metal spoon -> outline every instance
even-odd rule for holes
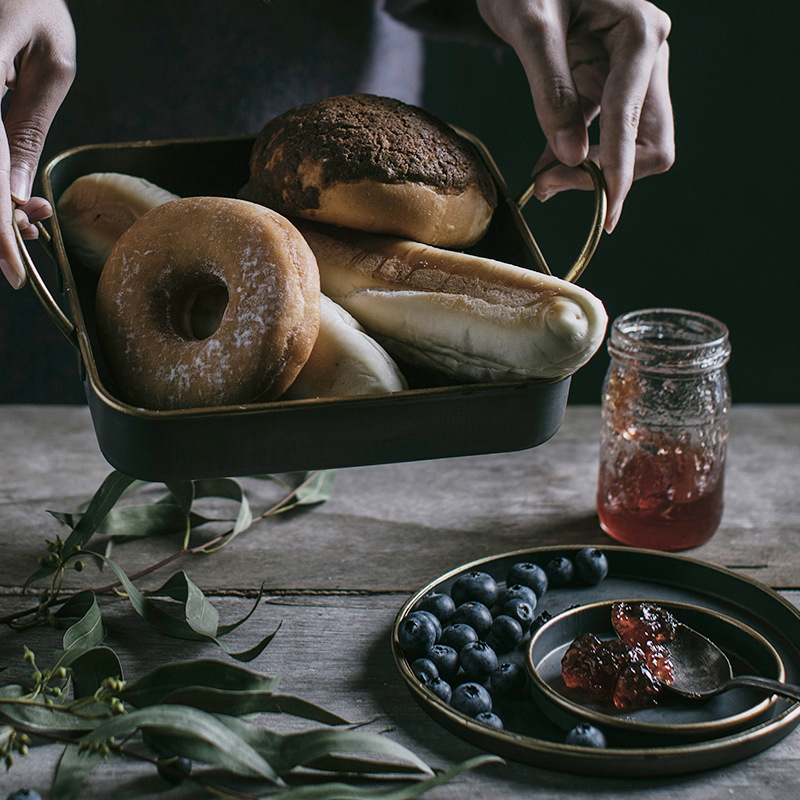
[[[674,637],[667,646],[673,666],[673,679],[671,683],[661,682],[664,687],[681,697],[694,700],[704,700],[736,687],[749,687],[763,690],[769,693],[800,701],[800,685],[787,684],[770,678],[748,675],[733,676],[731,664],[724,652],[710,640],[690,627],[680,623],[676,627]]]

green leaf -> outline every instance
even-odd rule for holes
[[[296,787],[280,793],[280,800],[411,800],[438,786],[450,781],[467,771],[492,763],[504,763],[499,757],[486,755],[475,757],[439,774],[434,777],[397,788],[382,790],[367,786],[357,786],[334,782],[315,785],[305,785]],[[270,797],[275,800],[275,795],[262,797],[266,800]]]
[[[83,590],[68,600],[54,615],[57,619],[65,619],[78,616],[78,621],[68,628],[63,637],[63,651],[56,651],[55,656],[57,665],[67,666],[83,652],[101,644],[104,639],[105,632],[99,608],[94,593],[90,590]]]
[[[336,470],[323,470],[307,473],[307,478],[298,488],[296,495],[298,505],[303,505],[318,504],[327,501],[332,495]]]
[[[90,501],[84,513],[67,539],[64,546],[64,558],[68,557],[85,546],[125,491],[136,479],[114,470],[106,479]]]
[[[147,594],[169,597],[183,605],[185,619],[191,630],[205,638],[214,639],[218,632],[219,617],[216,609],[205,597],[202,591],[192,582],[184,571],[180,570],[172,575],[162,586]]]
[[[106,678],[123,678],[123,670],[118,657],[112,649],[107,647],[95,647],[79,654],[71,663],[73,690],[75,699],[93,696]]]
[[[219,718],[268,760],[280,775],[285,776],[297,766],[317,767],[316,762],[339,755],[350,754],[368,755],[372,757],[376,772],[408,773],[409,768],[416,774],[434,774],[429,766],[408,749],[385,736],[340,728],[326,728],[282,736],[270,731],[252,726],[241,720],[228,717]],[[335,758],[327,763],[334,768],[336,763]]]
[[[51,800],[70,800],[75,796],[84,780],[104,758],[100,753],[92,753],[79,750],[77,745],[72,744],[65,747],[57,767],[51,791]]]
[[[165,698],[174,692],[189,689],[211,689],[226,692],[239,692],[257,695],[271,694],[278,687],[279,679],[265,676],[237,665],[211,659],[194,660],[170,663],[155,668],[125,688],[119,697],[137,707],[141,707],[163,703]]]
[[[236,774],[261,776],[277,785],[282,785],[282,781],[268,762],[243,739],[212,715],[194,708],[174,705],[156,705],[117,716],[97,727],[81,739],[81,744],[101,743],[110,739],[127,735],[138,729],[159,731],[175,734],[177,741],[188,738],[202,740],[208,747],[204,762],[228,769]],[[176,750],[175,755],[185,755]]]
[[[79,733],[91,730],[110,715],[108,708],[94,704],[88,705],[82,709],[83,716],[78,716],[74,713],[65,709],[61,704],[53,701],[52,705],[45,705],[40,698],[32,701],[27,693],[19,685],[7,685],[0,688],[0,714],[13,722],[41,732]]]

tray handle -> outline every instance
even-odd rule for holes
[[[589,234],[575,262],[563,278],[567,281],[575,282],[583,272],[594,254],[602,235],[607,213],[607,192],[604,178],[601,170],[593,161],[587,159],[578,167],[589,174],[594,186],[594,214]],[[532,177],[529,183],[516,199],[516,203],[521,210],[532,197],[535,189],[536,182],[541,174],[560,163],[554,160]],[[541,251],[531,235],[529,245],[540,268],[547,274],[552,274]]]
[[[23,261],[27,277],[35,293],[53,322],[61,332],[74,347],[78,348],[78,340],[76,327],[64,313],[53,297],[38,271],[28,251],[16,221],[12,217],[14,231],[19,251]],[[36,223],[40,234],[46,247],[50,243],[51,239],[50,235],[41,223]]]

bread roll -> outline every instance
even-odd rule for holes
[[[285,399],[355,396],[396,392],[407,388],[407,383],[396,364],[384,349],[373,339],[367,335],[355,319],[348,312],[322,294],[321,299],[319,332],[310,357],[284,396]]]
[[[298,226],[317,257],[322,291],[352,314],[395,358],[438,370],[455,379],[470,381],[497,381],[536,378],[560,378],[574,373],[593,355],[603,340],[608,317],[601,302],[589,292],[567,281],[497,261],[444,250],[409,241],[298,221]]]
[[[58,221],[70,259],[74,258],[96,274],[100,273],[116,241],[138,218],[151,209],[166,202],[177,199],[176,195],[142,178],[125,174],[106,172],[88,174],[75,180],[61,195],[56,208]]]
[[[250,160],[250,179],[239,196],[265,205],[285,214],[358,229],[401,236],[440,246],[465,247],[477,241],[485,232],[498,198],[492,176],[473,146],[446,124],[421,109],[392,99],[363,94],[332,97],[290,110],[268,123],[258,136]]]

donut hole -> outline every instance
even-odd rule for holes
[[[212,336],[219,328],[228,304],[229,297],[227,289],[223,284],[209,286],[197,293],[189,309],[188,317],[189,329],[192,337],[201,340]]]
[[[174,330],[182,338],[188,340],[204,340],[214,335],[221,325],[229,300],[228,290],[224,283],[213,275],[198,276],[187,286],[172,294],[172,306],[170,316]]]

